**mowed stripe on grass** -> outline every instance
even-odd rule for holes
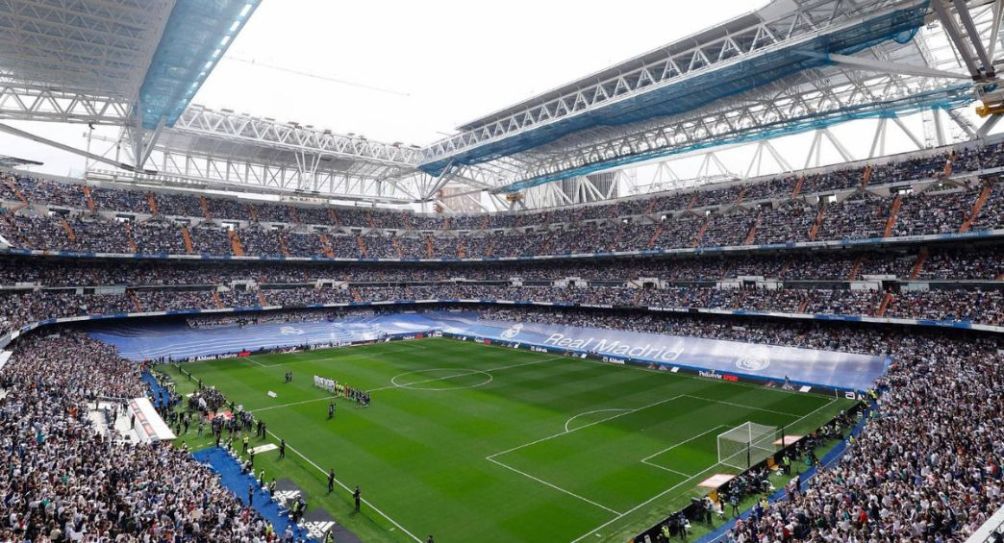
[[[793,424],[788,433],[804,433],[848,404],[825,398],[576,359],[441,339],[206,362],[187,366],[195,374],[265,420],[270,429],[322,469],[335,468],[339,480],[350,486],[361,485],[365,496],[408,531],[446,541],[571,541],[606,523],[603,535],[589,539],[601,542],[686,502],[700,492],[688,477],[710,469],[716,462],[715,431],[751,420],[769,424]],[[372,392],[373,404],[364,410],[341,399],[335,420],[326,420],[328,393],[311,385],[315,373]],[[400,530],[387,533],[387,541],[402,541]],[[284,372],[293,371],[295,381],[283,384]]]

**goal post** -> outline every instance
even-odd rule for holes
[[[720,434],[717,438],[718,458],[719,463],[742,470],[746,470],[773,455],[780,448],[776,443],[780,437],[780,428],[751,422],[747,422]]]

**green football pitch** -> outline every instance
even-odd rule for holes
[[[430,339],[297,353],[266,355],[187,364],[189,372],[266,422],[272,443],[283,437],[288,445],[286,458],[279,461],[277,450],[257,455],[255,462],[269,477],[290,479],[303,489],[311,507],[322,507],[365,541],[414,542],[434,533],[437,542],[626,541],[634,534],[707,492],[698,484],[715,474],[736,472],[718,463],[716,435],[748,421],[785,428],[785,434],[805,435],[853,404],[851,401],[575,358],[444,339]],[[313,386],[314,374],[372,392],[372,405],[364,408],[339,398],[334,419],[327,419],[328,392]],[[352,513],[349,490],[359,484],[365,501],[361,513]],[[171,366],[160,367],[177,381],[180,393],[194,386]],[[340,485],[328,496],[325,475],[333,467]],[[193,446],[205,445],[190,432],[184,436]],[[287,370],[294,373],[293,383],[282,382]]]

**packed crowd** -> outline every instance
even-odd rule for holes
[[[194,461],[186,451],[166,443],[150,445],[128,443],[105,438],[88,419],[89,408],[98,397],[133,398],[145,393],[136,365],[117,356],[113,348],[97,342],[82,333],[64,330],[47,335],[36,335],[20,340],[10,361],[0,371],[0,457],[0,499],[5,514],[0,515],[0,541],[227,541],[254,543],[277,540],[270,526],[221,485],[210,469]]]
[[[733,318],[705,319],[651,314],[641,319],[583,310],[554,314],[552,309],[502,309],[483,314],[484,318],[606,327],[627,326],[644,331],[853,352],[891,355],[894,362],[878,386],[882,393],[864,430],[836,465],[821,470],[805,492],[795,490],[783,501],[758,507],[751,518],[738,522],[727,538],[734,543],[770,543],[783,541],[870,542],[960,542],[977,529],[1004,503],[1000,458],[1004,452],[1004,430],[996,421],[1004,405],[1004,345],[998,338],[944,335],[882,328],[846,327],[830,323],[754,322]]]
[[[755,284],[721,288],[711,284],[665,285],[661,288],[628,287],[624,282],[596,283],[590,286],[514,285],[508,282],[467,282],[360,284],[319,287],[312,285],[263,287],[259,289],[202,287],[127,288],[106,293],[79,294],[76,289],[0,290],[0,335],[30,323],[52,318],[151,312],[208,310],[228,308],[245,309],[276,306],[288,308],[387,301],[403,303],[432,300],[506,300],[524,303],[557,303],[565,305],[585,305],[727,310],[914,318],[947,321],[970,321],[982,324],[1004,325],[1004,290],[993,287],[956,288],[935,290],[908,290],[888,294],[882,290],[848,288],[842,283],[794,283],[788,288],[769,288]]]
[[[955,168],[955,172],[994,167],[1002,160],[1001,143],[981,149],[898,159],[879,166],[773,179],[557,210],[448,217],[433,217],[398,211],[367,208],[299,207],[275,202],[232,199],[180,193],[148,193],[68,184],[6,175],[0,183],[0,200],[40,204],[43,208],[19,205],[21,211],[0,213],[0,235],[17,248],[96,252],[402,259],[481,258],[746,245],[954,233],[964,229],[994,229],[1004,226],[1004,189],[995,186],[977,214],[972,214],[983,189],[981,182],[936,184],[918,194],[911,194],[910,181],[930,181]],[[835,202],[801,196],[841,192]],[[100,211],[135,213],[127,220],[110,218]],[[877,185],[896,188],[893,192],[868,190]]]
[[[609,310],[511,307],[481,309],[483,319],[603,327],[892,356],[893,364],[879,386],[881,393],[873,414],[842,460],[819,473],[806,492],[792,492],[786,500],[759,508],[754,516],[738,523],[728,537],[734,542],[815,541],[962,541],[1003,503],[1000,459],[1004,432],[995,419],[1004,406],[1004,344],[988,337],[827,322],[799,322]],[[100,534],[110,538],[144,532],[160,537],[177,533],[202,535],[204,540],[262,541],[269,528],[186,456],[167,447],[123,445],[102,440],[83,418],[88,402],[97,396],[128,396],[142,393],[136,367],[117,357],[112,349],[75,332],[65,332],[22,339],[10,363],[0,371],[0,387],[8,392],[0,402],[0,433],[8,446],[0,448],[6,470],[0,473],[0,494],[11,513],[0,518],[0,539],[37,540],[44,536],[54,541],[76,534]],[[319,313],[285,312],[283,319],[318,318]],[[234,316],[201,316],[200,326]],[[55,469],[68,475],[60,478],[44,476]],[[207,404],[220,401],[207,391]]]
[[[752,245],[958,233],[965,224],[977,229],[997,229],[1004,226],[1004,188],[997,187],[975,217],[969,217],[983,190],[979,186],[968,189],[957,187],[892,198],[863,190],[838,203],[811,204],[800,200],[706,214],[683,212],[656,220],[587,222],[564,228],[551,225],[494,232],[481,230],[465,233],[450,232],[440,235],[416,232],[397,234],[377,229],[363,234],[329,233],[294,225],[267,229],[256,226],[236,229],[209,220],[190,226],[159,219],[136,222],[112,222],[97,216],[39,215],[0,212],[0,234],[17,248],[83,252],[197,254],[220,256],[282,256],[366,259],[413,259],[523,257],[545,254],[554,255]]]
[[[224,262],[216,263],[175,261],[46,259],[34,257],[6,258],[0,268],[0,287],[24,286],[53,287],[144,286],[217,286],[250,281],[262,285],[303,285],[321,282],[342,282],[376,284],[454,281],[510,281],[516,279],[533,284],[577,278],[593,283],[657,280],[674,283],[713,282],[745,276],[754,276],[791,281],[840,281],[859,280],[867,276],[893,276],[900,280],[974,280],[991,281],[1004,279],[1004,246],[994,244],[962,248],[956,246],[923,248],[909,247],[896,251],[850,253],[836,252],[718,255],[676,258],[647,258],[530,262],[524,261],[481,263],[376,263]]]

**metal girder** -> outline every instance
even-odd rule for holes
[[[869,59],[864,57],[834,54],[826,56],[832,61],[838,64],[843,64],[855,68],[868,70],[883,73],[895,73],[907,75],[926,77],[937,77],[966,80],[971,79],[970,75],[935,69],[925,66],[908,65]]]
[[[129,116],[132,105],[128,100],[106,96],[58,91],[50,88],[0,83],[0,118],[10,120],[23,120],[74,123],[84,123],[98,125],[122,125]]]
[[[646,93],[688,77],[693,72],[713,70],[718,65],[732,64],[766,49],[793,42],[807,35],[817,34],[866,13],[858,3],[841,0],[815,0],[792,4],[794,9],[785,11],[766,21],[757,14],[744,19],[741,28],[730,28],[724,32],[715,32],[713,37],[687,40],[688,46],[681,46],[679,42],[671,44],[664,49],[619,66],[604,78],[594,77],[584,79],[530,101],[524,107],[465,126],[462,132],[434,143],[425,149],[424,163],[444,160],[463,150],[537,129],[561,119],[585,115],[631,96]],[[896,1],[875,0],[869,3],[867,12],[874,13],[892,5],[904,4]]]
[[[133,171],[134,167],[118,161],[64,144],[48,138],[46,138],[0,123],[0,131],[19,137],[27,139],[68,152],[82,156],[89,160],[99,162],[125,170]]]
[[[577,141],[562,141],[563,153],[548,147],[525,153],[529,166],[520,177],[509,176],[509,183],[495,190],[519,190],[522,182],[552,176],[597,164],[616,164],[621,160],[632,161],[657,157],[718,145],[763,139],[781,131],[773,129],[794,125],[811,128],[864,116],[877,116],[882,112],[913,108],[919,97],[932,93],[948,102],[952,99],[943,79],[911,77],[844,70],[838,73],[829,68],[822,72],[802,73],[724,104],[647,125],[609,128],[591,137],[587,134],[578,135]],[[968,86],[964,85],[952,91],[957,95],[969,96]],[[833,122],[825,123],[826,116],[833,118]]]
[[[983,44],[966,0],[954,0],[957,14],[967,32],[967,36],[983,66],[983,70],[987,75],[992,77],[994,73],[994,68],[992,60],[989,56],[986,48]],[[942,0],[934,0],[936,3]]]
[[[325,156],[345,158],[413,170],[421,158],[421,150],[401,144],[388,144],[369,140],[362,136],[348,136],[293,123],[284,123],[269,119],[226,111],[218,111],[198,106],[192,106],[186,110],[170,132],[175,135],[192,134],[250,143],[256,146],[299,152],[305,151]]]
[[[151,157],[148,166],[156,168],[158,174],[150,178],[153,183],[158,178],[174,181],[180,179],[204,184],[210,187],[227,188],[260,189],[266,192],[287,192],[308,193],[314,197],[361,199],[402,202],[415,200],[414,194],[418,192],[409,186],[409,181],[403,179],[387,180],[352,175],[329,167],[323,162],[298,165],[280,164],[237,159],[229,156],[216,156],[191,152],[179,153],[157,149]]]
[[[18,0],[0,3],[0,82],[11,85],[28,84],[40,85],[72,95],[107,96],[129,102],[135,100],[175,0]]]
[[[975,40],[971,41],[963,35],[953,14],[945,2],[945,0],[932,0],[931,5],[935,13],[942,24],[946,33],[950,38],[959,57],[963,62],[973,78],[977,78],[982,76],[983,72],[974,57],[971,47],[972,43],[980,40]],[[968,15],[968,8],[963,4],[963,8]],[[988,66],[984,65],[984,68],[992,70],[992,66]]]

